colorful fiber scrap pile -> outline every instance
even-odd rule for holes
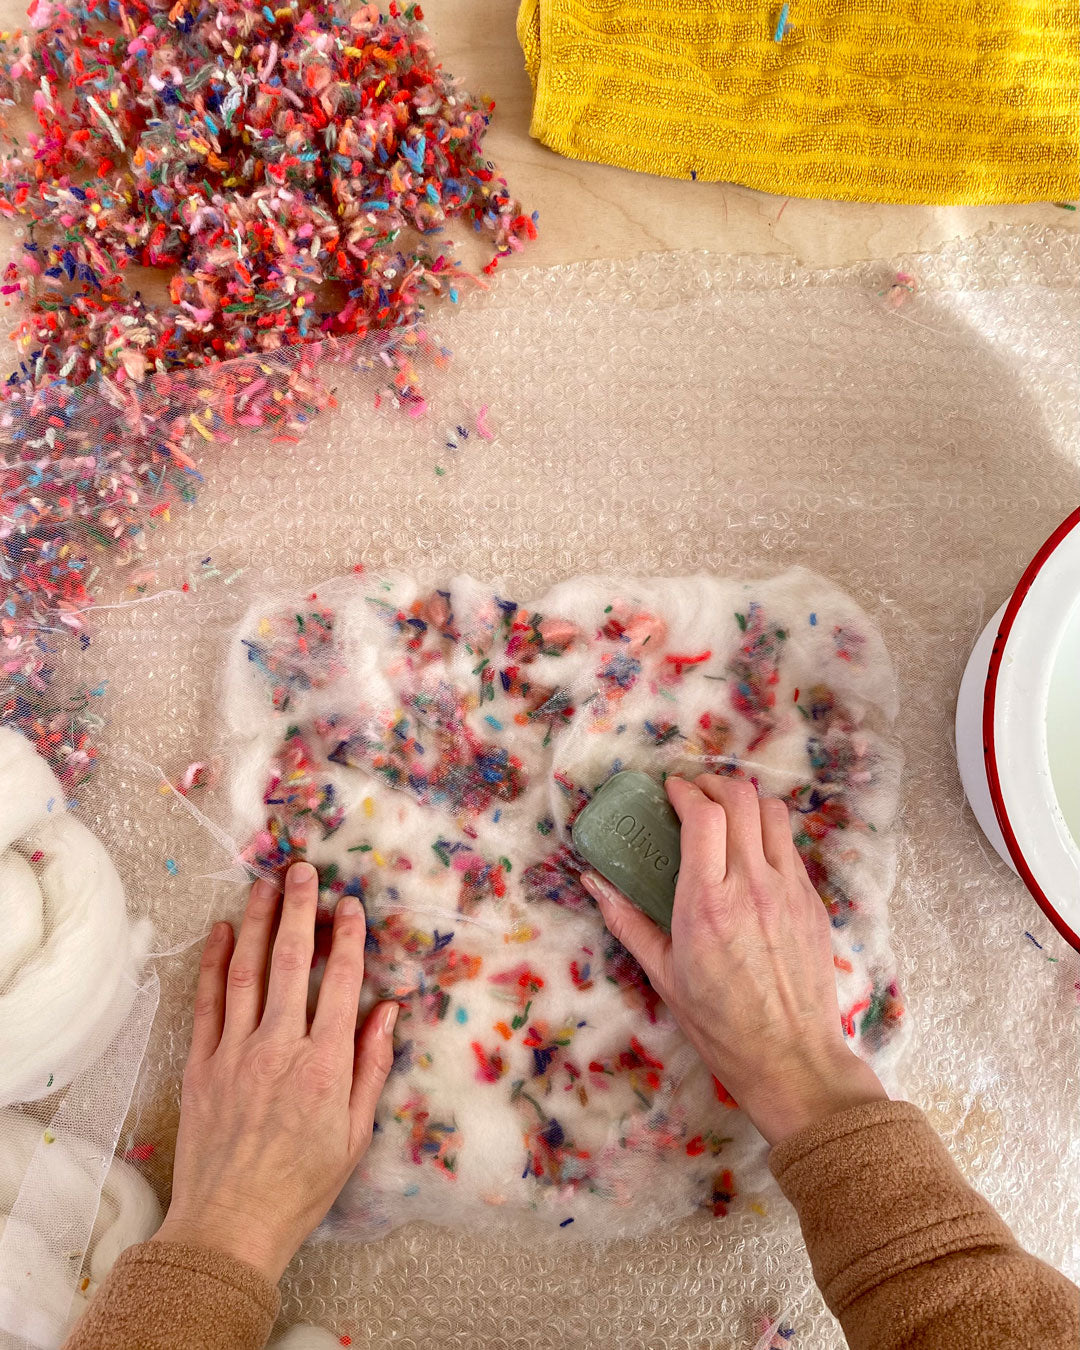
[[[481,152],[492,105],[467,93],[443,72],[424,36],[419,6],[340,10],[329,0],[293,0],[276,8],[253,1],[33,0],[28,29],[0,36],[2,101],[31,104],[38,128],[0,162],[0,213],[22,228],[18,255],[4,272],[2,289],[16,304],[17,369],[0,395],[0,563],[3,579],[0,718],[26,729],[70,786],[86,773],[94,757],[84,732],[48,692],[62,634],[83,637],[95,562],[106,555],[123,562],[146,547],[146,532],[193,495],[200,477],[193,448],[263,427],[288,444],[332,398],[315,365],[379,353],[394,397],[415,412],[423,407],[413,358],[434,349],[422,328],[425,303],[471,281],[440,232],[455,217],[491,240],[494,254],[485,272],[536,232]]]

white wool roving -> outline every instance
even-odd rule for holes
[[[0,1329],[46,1348],[60,1343],[122,1250],[151,1236],[160,1225],[162,1214],[157,1198],[145,1180],[124,1161],[113,1159],[102,1187],[94,1150],[78,1139],[55,1133],[36,1120],[9,1109],[0,1111],[0,1234],[4,1235],[6,1259],[0,1272]],[[10,1217],[24,1175],[37,1148],[44,1150],[50,1199],[51,1228],[48,1234]],[[63,1245],[64,1223],[67,1213],[93,1212],[97,1214],[82,1270],[74,1268]]]
[[[270,1343],[269,1350],[340,1350],[342,1343],[341,1339],[326,1329],[308,1324],[301,1324],[293,1327]]]
[[[66,1085],[101,1053],[129,1011],[152,936],[148,921],[129,922],[121,881],[108,855],[94,835],[68,810],[64,788],[28,740],[10,728],[0,728],[0,1091],[0,1105],[37,1100]]]
[[[769,581],[576,579],[526,603],[465,577],[425,589],[409,578],[353,576],[302,595],[269,596],[251,608],[229,650],[226,686],[236,828],[251,867],[270,876],[301,855],[320,867],[324,917],[343,893],[361,896],[369,920],[366,997],[399,1000],[395,1067],[379,1106],[374,1143],[326,1224],[331,1234],[371,1237],[413,1217],[483,1231],[498,1223],[593,1240],[640,1232],[702,1206],[718,1217],[770,1186],[763,1141],[697,1057],[633,960],[610,936],[581,882],[568,827],[597,788],[619,769],[691,774],[707,770],[744,777],[789,802],[794,838],[831,918],[843,1030],[854,1048],[884,1071],[895,1061],[907,1028],[888,942],[887,899],[896,869],[892,834],[900,759],[887,734],[896,704],[893,670],[878,632],[854,602],[820,577],[798,569]]]
[[[0,1267],[0,1331],[44,1350],[56,1350],[86,1308],[123,1249],[151,1238],[161,1224],[162,1212],[153,1190],[135,1169],[120,1159],[113,1159],[105,1178],[92,1234],[80,1274],[63,1251],[62,1227],[65,1210],[80,1210],[95,1203],[99,1185],[92,1148],[74,1137],[57,1135],[37,1121],[10,1109],[0,1111],[0,1237],[5,1238],[5,1261]],[[45,1233],[10,1217],[23,1176],[39,1146],[47,1151],[49,1183],[58,1230]],[[322,1328],[299,1324],[272,1341],[268,1350],[333,1350],[340,1345],[338,1338]]]

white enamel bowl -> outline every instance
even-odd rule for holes
[[[1063,937],[1080,951],[1080,513],[1078,509],[1051,535],[1027,568],[1011,598],[996,614],[977,642],[961,683],[956,712],[957,757],[965,792],[983,831],[998,853],[1022,878],[1036,901]]]

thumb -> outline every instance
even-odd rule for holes
[[[400,1008],[395,1002],[379,1002],[369,1012],[357,1039],[350,1103],[352,1130],[358,1157],[366,1151],[371,1139],[377,1102],[393,1064],[393,1031]]]
[[[581,877],[582,884],[596,901],[609,931],[638,961],[663,998],[670,966],[671,940],[658,926],[611,883],[596,872],[588,872]]]

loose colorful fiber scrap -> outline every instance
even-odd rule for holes
[[[906,272],[897,272],[894,280],[890,286],[877,294],[885,299],[887,306],[893,309],[899,309],[916,293],[918,288],[916,278]]]
[[[786,1324],[783,1319],[778,1320],[766,1313],[762,1313],[756,1320],[754,1329],[759,1338],[757,1345],[759,1350],[793,1350],[797,1329]]]
[[[18,256],[4,271],[2,289],[19,307],[13,334],[19,366],[0,394],[0,571],[5,585],[0,620],[3,719],[29,730],[31,700],[49,725],[64,721],[64,706],[48,694],[65,634],[84,641],[95,559],[131,560],[177,501],[192,501],[199,482],[198,450],[256,428],[289,445],[333,398],[314,369],[318,362],[358,359],[360,343],[374,339],[394,398],[415,412],[423,407],[413,358],[434,351],[423,330],[425,303],[470,281],[441,232],[456,217],[492,241],[488,272],[536,232],[481,152],[493,105],[466,93],[441,69],[423,33],[420,6],[361,7],[350,15],[327,0],[293,0],[277,9],[247,0],[146,3],[142,0],[33,0],[26,29],[0,35],[0,101],[31,106],[38,127],[0,161],[0,213],[25,228]],[[88,764],[64,761],[38,736],[37,743],[74,782]]]

